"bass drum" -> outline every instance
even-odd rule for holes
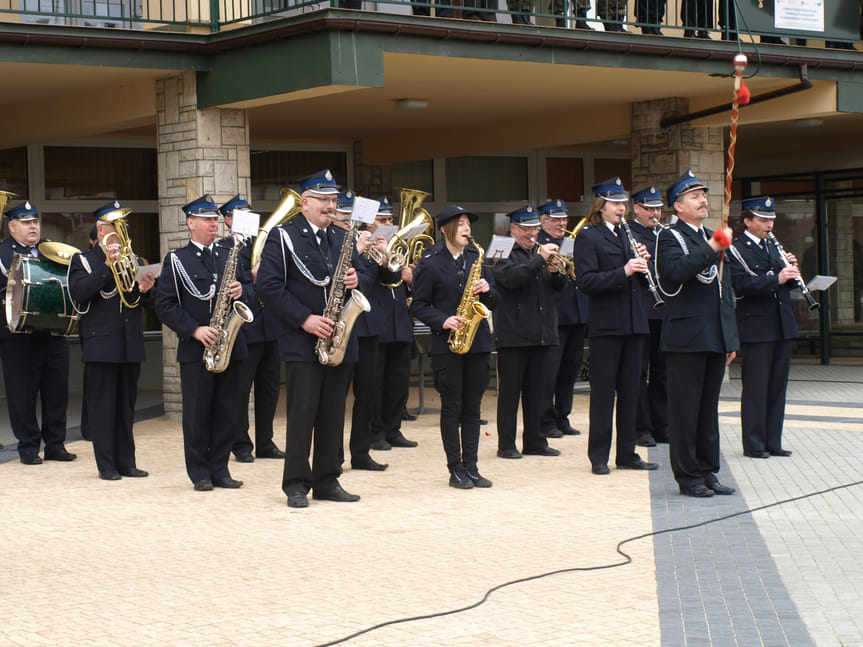
[[[67,267],[43,257],[16,255],[9,269],[6,296],[6,317],[9,328],[13,333],[43,332],[66,336],[77,334],[79,317],[73,306],[67,284]]]

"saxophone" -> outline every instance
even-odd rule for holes
[[[343,361],[352,328],[360,314],[371,310],[371,306],[365,296],[357,290],[352,290],[349,302],[345,303],[346,290],[344,286],[345,274],[351,266],[351,258],[357,233],[358,223],[352,220],[350,228],[345,236],[340,256],[333,278],[328,299],[322,316],[331,319],[334,323],[332,336],[317,339],[315,350],[321,364],[329,366],[339,366]]]
[[[484,261],[484,250],[474,239],[470,238],[479,255],[477,260],[473,264],[463,292],[462,298],[455,315],[465,320],[464,324],[457,330],[450,332],[448,343],[451,352],[458,354],[465,354],[469,352],[478,329],[482,321],[491,315],[489,309],[479,301],[479,297],[473,293],[475,285],[481,277],[482,266]]]
[[[216,343],[209,347],[205,348],[203,357],[207,370],[214,373],[220,373],[226,370],[230,362],[233,346],[241,326],[245,323],[251,323],[254,319],[254,314],[248,306],[240,301],[232,302],[230,294],[230,284],[235,281],[239,251],[244,246],[241,235],[234,235],[234,244],[229,254],[219,288],[216,305],[210,321],[210,327],[217,330],[219,337]]]

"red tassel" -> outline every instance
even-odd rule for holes
[[[740,90],[738,95],[738,99],[739,105],[745,105],[749,103],[751,97],[750,92],[748,88],[745,84],[742,80]]]

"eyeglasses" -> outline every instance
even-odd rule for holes
[[[325,203],[333,203],[333,204],[337,203],[337,196],[325,197],[313,195],[306,196],[306,197],[315,199]]]

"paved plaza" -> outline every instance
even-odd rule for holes
[[[153,416],[136,424],[138,466],[151,472],[149,479],[98,480],[90,444],[77,438],[67,444],[80,458],[68,464],[21,465],[14,451],[0,451],[0,502],[4,516],[0,539],[5,563],[0,572],[0,646],[83,645],[259,646],[300,647],[328,644],[367,646],[701,645],[863,647],[863,488],[858,447],[863,439],[863,365],[793,364],[783,445],[795,453],[791,458],[750,459],[742,456],[739,420],[739,366],[733,364],[722,394],[720,413],[723,461],[721,480],[738,488],[737,495],[701,500],[680,496],[671,476],[665,444],[641,453],[662,466],[651,474],[613,469],[609,476],[592,476],[586,455],[587,435],[549,441],[562,456],[497,459],[494,391],[484,399],[479,469],[495,483],[491,489],[450,489],[437,424],[437,396],[425,388],[425,414],[402,429],[419,447],[372,453],[376,460],[391,464],[385,473],[346,470],[340,482],[363,499],[353,504],[312,501],[306,510],[287,509],[280,487],[282,461],[231,462],[232,475],[246,482],[242,489],[195,493],[184,472],[180,423]],[[588,385],[579,382],[571,423],[587,431]],[[5,410],[0,412],[0,442],[8,445],[10,438]],[[276,423],[281,437],[285,426],[283,401]],[[144,415],[153,413],[152,395],[144,399]],[[418,406],[418,389],[413,385],[410,407]]]

